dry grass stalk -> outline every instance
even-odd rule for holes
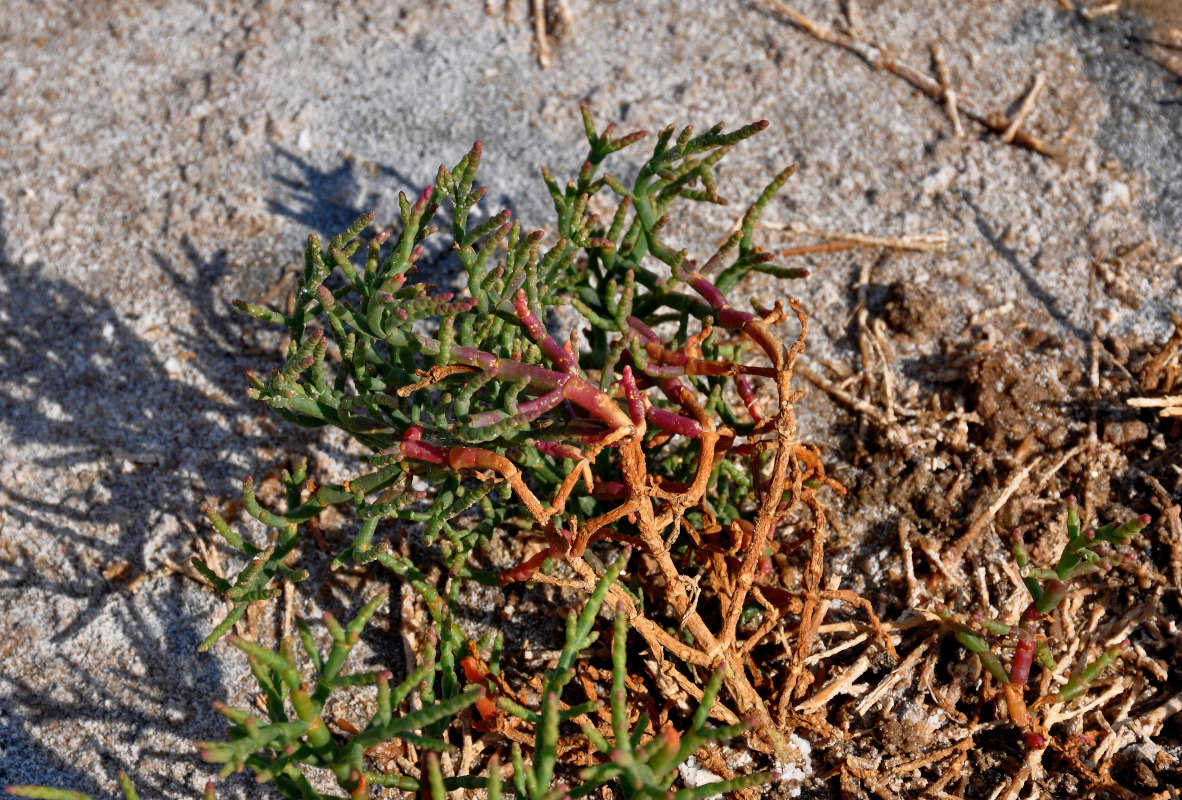
[[[1164,524],[1159,525],[1159,533],[1170,547],[1170,566],[1174,588],[1182,592],[1182,506],[1170,495],[1156,478],[1138,470],[1139,475],[1153,488],[1155,505],[1162,511]],[[1169,533],[1168,537],[1163,535],[1168,527]]]
[[[914,568],[913,550],[910,543],[910,536],[912,525],[907,519],[901,518],[898,525],[899,544],[904,566],[904,574],[907,585],[907,601],[908,607],[915,607],[919,598],[919,585],[915,575]]]
[[[950,72],[944,54],[942,44],[937,43],[932,45],[932,57],[943,94],[945,110],[953,127],[955,138],[964,138],[965,134],[957,105],[957,94],[951,86]]]
[[[884,782],[883,776],[874,769],[873,762],[868,759],[863,759],[848,755],[841,769],[847,774],[860,780],[870,791],[883,800],[900,800],[900,796],[889,788]],[[843,792],[843,797],[847,793]]]
[[[910,234],[897,237],[879,236],[853,232],[838,232],[815,229],[795,223],[788,224],[771,222],[763,222],[758,226],[771,231],[785,232],[794,236],[808,236],[827,240],[831,243],[840,243],[852,246],[884,248],[890,250],[921,252],[946,252],[952,237],[946,232],[939,232],[931,234]],[[824,252],[828,250],[818,250],[813,252]]]
[[[1127,405],[1136,408],[1160,408],[1159,415],[1163,417],[1169,417],[1182,416],[1182,395],[1171,395],[1160,397],[1137,397],[1127,399]]]
[[[882,48],[834,30],[828,26],[816,22],[791,8],[779,0],[762,0],[765,4],[788,19],[791,24],[818,40],[841,47],[861,58],[872,67],[892,73],[936,101],[944,100],[944,90],[939,81],[920,71],[892,59]],[[995,133],[1002,134],[1008,129],[1010,122],[1002,112],[984,113],[964,97],[958,97],[956,105],[959,113],[979,123]],[[1059,149],[1025,130],[1017,130],[1011,143],[1021,146],[1048,157],[1055,157],[1061,154]]]
[[[574,16],[569,5],[569,0],[557,0],[558,15],[562,28],[563,35],[569,36],[572,31],[574,23]]]
[[[863,716],[893,688],[900,682],[908,678],[926,651],[939,640],[940,633],[936,633],[914,648],[902,662],[868,695],[860,702],[856,709],[858,714]]]
[[[1012,142],[1033,109],[1035,103],[1045,84],[1043,73],[1037,73],[1029,90],[1009,124],[1001,136],[1002,141],[1008,144]]]
[[[847,694],[856,696],[864,693],[868,687],[864,684],[854,684],[856,680],[864,674],[869,667],[869,657],[863,654],[847,669],[824,686],[818,692],[796,706],[797,711],[806,713],[820,710],[832,699],[841,694]]]
[[[1165,343],[1140,371],[1138,381],[1142,391],[1170,391],[1179,370],[1177,366],[1179,347],[1182,343],[1182,316],[1172,312],[1170,316],[1174,329]]]
[[[971,748],[974,744],[972,733],[955,744],[914,759],[908,760],[891,767],[892,774],[900,774],[917,770],[932,763],[940,761],[949,756],[957,753],[961,753]]]
[[[850,33],[855,36],[861,36],[865,28],[858,0],[845,0],[845,13],[847,28]]]
[[[795,372],[841,403],[865,416],[877,424],[884,427],[889,423],[880,410],[868,402],[855,397],[804,364],[799,362]]]
[[[1085,20],[1090,21],[1115,13],[1120,10],[1121,4],[1120,0],[1113,2],[1109,2],[1082,10],[1081,15]]]
[[[532,8],[534,20],[534,28],[538,61],[541,68],[546,69],[551,65],[551,58],[546,23],[544,0],[532,0]]]
[[[1032,471],[1042,463],[1042,458],[1036,458],[1014,473],[1003,489],[987,509],[972,522],[966,531],[945,553],[943,560],[945,564],[954,567],[958,565],[965,555],[975,548],[981,535],[995,516],[1025,482]]]

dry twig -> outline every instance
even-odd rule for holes
[[[1159,415],[1165,417],[1182,416],[1182,395],[1172,395],[1160,397],[1140,397],[1127,399],[1127,404],[1132,407],[1139,408],[1160,408]]]
[[[945,252],[951,240],[949,232],[941,232],[930,234],[909,234],[896,237],[880,236],[851,232],[838,232],[815,229],[796,223],[763,222],[758,226],[767,230],[784,232],[796,236],[809,236],[851,246],[876,247],[892,250],[919,252]],[[822,252],[821,249],[809,252]]]
[[[963,557],[975,547],[980,536],[1001,509],[1026,480],[1030,473],[1043,462],[1041,458],[1036,458],[1024,467],[1015,472],[1001,492],[985,511],[972,522],[966,532],[945,552],[944,562],[952,566],[958,565]]]
[[[534,19],[534,28],[539,65],[544,69],[549,68],[551,61],[546,22],[544,0],[532,0],[532,8]]]
[[[1082,10],[1081,15],[1085,20],[1090,21],[1118,12],[1122,3],[1118,0],[1114,2],[1110,2]]]
[[[873,68],[885,70],[899,77],[934,100],[941,101],[944,97],[944,91],[939,82],[928,75],[896,61],[890,57],[879,47],[834,30],[827,26],[816,22],[791,8],[780,0],[762,0],[769,6],[787,18],[790,23],[820,41],[836,45],[860,57]],[[1002,112],[984,113],[963,97],[957,97],[956,105],[960,113],[998,134],[1004,134],[1010,126],[1010,120]],[[1060,156],[1059,149],[1024,129],[1019,129],[1013,135],[1012,143],[1022,146],[1048,157]]]
[[[943,94],[945,110],[953,127],[955,138],[964,138],[965,134],[957,105],[957,94],[951,86],[950,73],[941,44],[937,43],[932,45],[932,57]]]
[[[1001,136],[1002,141],[1008,144],[1012,142],[1033,109],[1034,104],[1043,88],[1045,81],[1042,72],[1035,75],[1032,85],[1009,124]]]

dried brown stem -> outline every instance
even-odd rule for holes
[[[934,100],[941,101],[944,97],[944,91],[940,83],[926,74],[894,60],[880,48],[816,22],[794,10],[779,0],[763,0],[763,2],[787,18],[790,23],[818,40],[838,46],[860,57],[871,67],[884,70],[899,77]],[[956,97],[956,107],[960,113],[998,134],[1006,133],[1011,121],[1001,112],[986,113],[980,110],[964,97]],[[1059,149],[1024,129],[1014,131],[1011,142],[1045,156],[1055,157],[1061,154]]]

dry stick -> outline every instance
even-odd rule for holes
[[[544,0],[532,0],[532,7],[534,18],[534,27],[539,65],[544,69],[548,68],[551,64],[550,53],[545,18]]]
[[[1182,405],[1182,395],[1173,395],[1154,398],[1144,397],[1131,398],[1127,400],[1127,404],[1132,407],[1141,408],[1167,408]]]
[[[897,774],[914,771],[934,762],[939,761],[954,753],[963,752],[971,748],[974,743],[973,736],[969,735],[954,745],[946,747],[915,759],[900,764],[891,768],[892,773]]]
[[[1182,507],[1173,499],[1156,478],[1138,470],[1139,475],[1153,488],[1158,507],[1162,510],[1166,521],[1166,525],[1159,525],[1159,535],[1168,526],[1170,535],[1167,541],[1171,550],[1170,565],[1175,589],[1182,591]]]
[[[1088,442],[1085,441],[1078,444],[1065,453],[1044,473],[1033,491],[1034,496],[1040,494],[1047,485],[1052,477],[1067,463],[1077,455],[1088,447]]]
[[[857,248],[864,245],[852,242],[828,242],[820,244],[801,246],[779,250],[778,255],[786,258],[819,253],[838,252]]]
[[[941,44],[936,43],[932,45],[932,57],[943,94],[945,109],[953,127],[955,138],[964,138],[964,131],[957,106],[957,94],[951,87],[950,73]]]
[[[863,632],[827,650],[810,655],[806,658],[805,663],[811,666],[837,654],[858,645],[870,638],[870,632]]]
[[[1085,9],[1081,12],[1081,16],[1088,21],[1112,14],[1120,10],[1121,4],[1120,0]]]
[[[765,230],[785,232],[797,236],[809,236],[862,247],[881,247],[886,249],[917,252],[945,252],[951,240],[950,233],[942,231],[930,234],[909,234],[897,237],[876,236],[854,232],[837,232],[811,228],[797,223],[789,223],[765,222],[758,225]],[[846,248],[831,247],[834,250]],[[811,250],[807,252],[823,252]]]
[[[887,357],[888,347],[885,333],[886,323],[881,318],[877,318],[870,324],[871,340],[873,348],[882,364],[882,383],[884,399],[886,407],[886,417],[892,422],[896,422],[896,414],[895,387],[894,378]]]
[[[861,382],[864,389],[863,395],[872,403],[875,399],[877,382],[872,371],[874,355],[868,331],[869,325],[869,316],[867,292],[873,267],[871,260],[864,260],[861,266],[859,277],[855,288],[857,299],[855,314],[858,325],[858,344],[862,367]],[[883,413],[888,424],[896,422],[892,410],[888,404]],[[883,358],[884,370],[887,369]]]
[[[914,570],[913,551],[910,542],[911,523],[905,518],[900,518],[898,525],[898,533],[900,548],[904,565],[904,574],[907,586],[907,599],[908,607],[915,607],[919,594],[919,587]]]
[[[804,364],[799,362],[796,367],[796,373],[843,404],[862,414],[877,424],[885,427],[888,423],[881,411],[871,404],[853,396],[840,388]]]
[[[966,532],[946,551],[945,562],[955,567],[967,552],[976,545],[978,539],[998,512],[1026,480],[1032,470],[1043,462],[1041,458],[1036,458],[1013,475],[1003,490],[985,512],[974,520]]]
[[[947,566],[936,550],[935,544],[928,537],[922,537],[919,543],[921,552],[928,558],[932,565],[944,578],[950,586],[955,586],[959,584],[959,579]]]
[[[964,763],[968,757],[968,751],[960,753],[949,767],[943,771],[943,773],[939,779],[928,787],[922,797],[929,798],[933,798],[949,795],[944,795],[944,788],[953,780],[959,776]],[[971,736],[966,740],[971,740]]]
[[[558,10],[563,29],[562,35],[569,36],[572,31],[574,23],[574,17],[569,5],[568,0],[558,0]]]
[[[930,636],[923,642],[912,650],[903,662],[888,676],[883,680],[875,690],[861,701],[856,710],[859,715],[863,716],[898,683],[909,675],[928,648],[936,642],[939,637],[939,633]]]
[[[1096,270],[1092,268],[1089,272],[1088,305],[1093,317],[1091,336],[1088,344],[1089,366],[1089,382],[1093,390],[1098,390],[1100,383],[1100,353],[1101,347],[1100,338],[1101,324],[1099,318],[1096,318]]]
[[[994,794],[995,798],[1001,795],[999,800],[1017,800],[1019,794],[1021,790],[1030,776],[1031,770],[1031,766],[1029,760],[1013,778],[1007,787],[999,786],[999,790],[1005,787],[1005,792],[1002,796],[1000,791]],[[1030,751],[1040,753],[1042,751]]]
[[[839,694],[860,694],[866,689],[865,685],[852,685],[869,667],[869,657],[863,654],[852,665],[836,678],[831,681],[815,694],[796,706],[796,710],[800,712],[816,711],[824,707],[831,699]]]
[[[860,57],[873,68],[885,70],[901,78],[937,102],[943,98],[943,90],[939,82],[919,71],[891,59],[879,48],[815,22],[789,7],[780,0],[762,0],[767,4],[788,18],[789,22],[806,33],[821,41],[839,46]],[[998,134],[1004,133],[1009,126],[1009,121],[1003,113],[997,112],[986,114],[975,107],[966,98],[958,97],[956,105],[960,113]],[[1059,149],[1025,130],[1017,130],[1011,143],[1025,147],[1044,156],[1053,157],[1062,155]]]
[[[869,765],[869,759],[860,759],[851,755],[846,757],[846,761],[841,769],[862,781],[868,789],[883,800],[900,800],[900,796],[894,792],[882,782],[882,778]],[[864,762],[868,766],[863,766]]]
[[[1001,136],[1002,141],[1007,144],[1011,143],[1033,109],[1035,103],[1044,86],[1045,80],[1042,73],[1037,73],[1029,90],[1009,124]]]
[[[1166,368],[1167,364],[1177,356],[1179,345],[1182,345],[1182,317],[1171,311],[1171,321],[1175,328],[1165,343],[1140,372],[1140,379],[1139,383],[1142,391],[1153,391],[1159,388],[1161,372]],[[1182,258],[1178,261],[1182,265]]]

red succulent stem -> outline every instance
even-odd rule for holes
[[[653,342],[659,342],[659,337],[643,322],[634,316],[628,316],[626,320],[631,328],[638,332],[646,341]]]
[[[503,585],[528,580],[533,573],[542,566],[546,559],[551,557],[551,548],[545,548],[519,564],[498,574],[499,582]]]
[[[532,444],[534,448],[543,453],[554,457],[567,458],[576,460],[580,460],[585,457],[584,453],[578,447],[565,443],[537,440],[533,440]]]
[[[401,444],[400,451],[403,457],[441,465],[448,463],[448,449],[421,441],[423,430],[420,425],[413,425],[404,432]]]
[[[554,363],[561,366],[564,372],[571,375],[577,374],[579,368],[577,360],[569,350],[559,345],[547,331],[529,305],[528,298],[523,288],[518,288],[514,303],[518,318],[525,326],[531,337],[539,346],[544,354]]]
[[[656,427],[666,430],[672,433],[690,438],[699,438],[704,430],[696,420],[655,407],[649,407],[645,418]]]
[[[1024,626],[1018,628],[1018,640],[1011,666],[1010,675],[1011,683],[1018,687],[1023,687],[1027,682],[1035,653],[1037,644],[1035,635]]]
[[[526,379],[532,387],[544,390],[561,389],[561,396],[584,409],[614,429],[629,427],[632,423],[628,415],[622,411],[611,397],[597,389],[578,375],[561,373],[536,365],[525,364],[511,359],[499,358],[488,352],[466,347],[454,347],[452,353],[455,363],[479,367],[488,372],[496,379],[507,382]],[[424,337],[421,342],[425,350],[437,348],[438,343]]]
[[[561,388],[557,388],[535,399],[519,404],[517,414],[512,414],[496,409],[471,415],[468,421],[468,426],[472,428],[483,428],[514,418],[523,421],[533,420],[562,403],[564,399]]]
[[[618,380],[628,402],[630,416],[634,425],[641,425],[645,418],[645,405],[630,366],[625,366],[622,371],[622,377]]]
[[[763,420],[762,416],[758,410],[756,395],[749,381],[745,375],[737,375],[735,378],[737,390],[754,423],[758,424]]]

